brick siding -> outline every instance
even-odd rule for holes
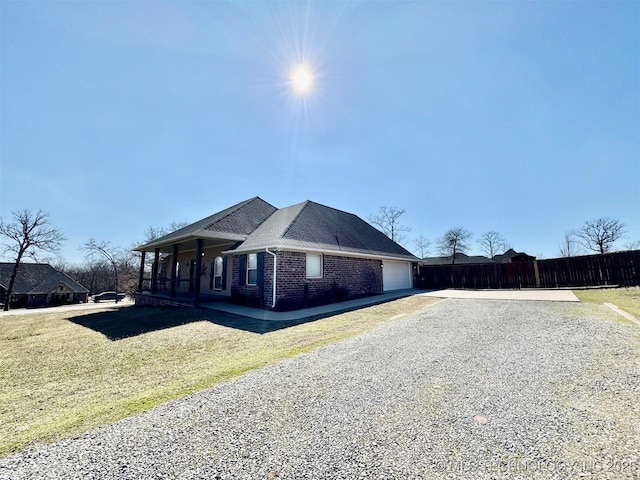
[[[346,257],[330,255],[323,255],[323,278],[306,278],[306,253],[281,251],[277,253],[277,275],[276,310],[290,310],[345,300],[351,298],[376,294],[383,291],[381,260]],[[239,256],[233,256],[232,267],[232,298],[240,303],[270,309],[273,301],[273,256],[264,254],[264,282],[262,286],[239,286],[240,273],[245,276],[246,272],[239,272]]]
[[[271,255],[264,253],[264,282],[262,286],[258,285],[240,285],[240,275],[246,277],[246,271],[240,272],[240,261],[238,255],[233,255],[231,265],[232,284],[231,285],[231,300],[244,305],[262,308],[270,308],[272,304],[272,293],[273,287],[272,285],[273,259]]]
[[[278,252],[277,309],[293,309],[345,300],[351,298],[381,293],[383,289],[381,260],[346,257],[329,255],[323,255],[322,278],[306,278],[306,254],[298,252]]]

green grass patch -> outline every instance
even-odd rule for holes
[[[0,317],[0,457],[34,443],[50,442],[119,420],[235,377],[249,370],[284,360],[324,345],[357,335],[389,321],[400,313],[418,312],[437,300],[424,297],[409,297],[403,299],[277,330],[271,329],[269,324],[202,309],[160,309],[137,307],[124,307],[118,310],[44,313]]]
[[[607,288],[599,289],[577,290],[573,291],[580,301],[585,302],[602,304],[603,303],[610,303],[615,305],[621,309],[639,319],[640,319],[640,287],[628,287],[626,288]]]

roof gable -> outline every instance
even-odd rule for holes
[[[274,242],[279,241],[283,236],[291,224],[298,215],[305,204],[301,203],[293,206],[277,210],[262,224],[241,244],[237,246],[243,250],[250,249],[260,249],[274,246]]]
[[[59,285],[65,285],[67,288],[75,293],[87,293],[90,291],[64,273],[57,270],[55,273],[36,286],[27,293],[32,294],[48,294],[54,290],[58,289]]]
[[[25,294],[46,280],[57,272],[50,264],[24,263],[20,263],[13,288],[13,294]],[[0,283],[5,289],[8,288],[9,282],[15,263],[0,263]]]
[[[248,200],[239,203],[203,219],[175,231],[137,248],[137,250],[143,250],[152,247],[170,243],[183,239],[199,237],[204,238],[222,238],[234,241],[243,240],[276,211],[275,207],[256,196]]]
[[[205,231],[214,232],[223,232],[242,235],[245,236],[251,233],[278,209],[258,197],[254,198],[238,204],[211,217],[205,219],[208,224],[204,228]]]
[[[523,252],[517,252],[510,247],[505,253],[493,256],[493,261],[497,263],[510,263],[516,261],[531,261],[536,259],[536,257],[527,254]]]

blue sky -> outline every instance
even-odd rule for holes
[[[44,209],[68,238],[62,254],[70,262],[83,261],[79,246],[92,237],[126,247],[142,239],[148,226],[163,227],[175,221],[195,221],[238,202],[257,195],[279,208],[310,199],[367,218],[385,204],[407,210],[401,221],[412,229],[406,246],[414,252],[412,239],[422,235],[433,242],[449,228],[461,226],[474,233],[474,240],[489,229],[501,232],[514,249],[547,258],[557,257],[564,233],[595,217],[610,216],[627,224],[627,236],[618,245],[640,240],[640,3],[636,1],[569,2],[431,1],[396,2],[48,1],[30,2],[3,0],[0,4],[0,217],[8,219],[12,211]],[[293,93],[288,82],[290,69],[303,60],[314,70],[314,88],[304,96]]]

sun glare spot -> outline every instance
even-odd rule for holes
[[[293,69],[290,76],[290,82],[291,86],[296,93],[303,95],[308,92],[309,92],[313,85],[313,75],[311,69],[306,65],[300,65]]]

